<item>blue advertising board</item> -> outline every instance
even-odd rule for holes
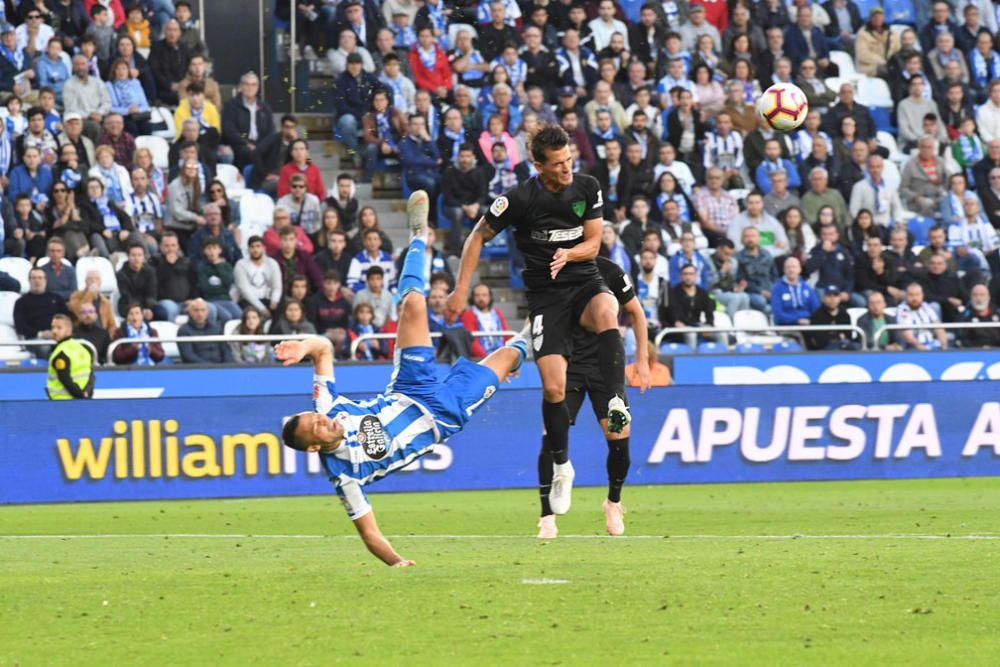
[[[879,353],[855,352],[792,354],[698,355],[678,356],[674,358],[674,380],[677,385],[766,385],[781,384],[895,382],[996,380],[1000,378],[1000,351],[970,350],[964,351]]]
[[[629,395],[634,407],[631,484],[655,484],[758,481],[904,478],[1000,475],[1000,406],[989,382],[917,383],[841,385],[834,391],[820,385],[760,387],[670,387]],[[14,503],[321,494],[332,491],[315,458],[283,448],[278,439],[282,417],[310,407],[308,396],[277,396],[117,400],[97,402],[8,402],[0,404],[0,503]],[[413,465],[373,485],[373,492],[532,487],[536,481],[536,457],[541,431],[538,390],[512,389],[497,393],[462,432]],[[571,451],[580,485],[604,485],[606,444],[586,405],[571,435]]]

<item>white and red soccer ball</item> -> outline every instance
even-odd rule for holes
[[[803,123],[808,113],[809,108],[806,96],[802,90],[795,85],[783,83],[778,83],[769,87],[761,96],[757,104],[758,114],[775,130],[783,132],[793,131]]]

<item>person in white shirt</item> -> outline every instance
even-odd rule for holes
[[[931,324],[940,323],[940,318],[936,310],[924,300],[924,291],[919,282],[913,282],[906,288],[905,301],[898,307],[896,316],[898,324]],[[911,329],[902,331],[902,336],[908,348],[920,350],[939,349],[944,350],[948,349],[948,341],[944,329]]]
[[[716,130],[707,134],[705,138],[703,163],[706,171],[712,167],[717,167],[723,170],[725,182],[724,187],[728,189],[745,187],[740,172],[744,164],[743,143],[741,135],[733,130],[732,116],[723,110],[716,117]]]
[[[43,22],[43,18],[38,10],[30,10],[27,14],[27,18],[25,22],[18,26],[15,31],[17,38],[17,48],[20,50],[28,49],[29,53],[36,51],[40,54],[45,52],[49,41],[55,34],[53,28],[47,24]],[[29,34],[33,34],[34,36],[32,41],[33,49],[29,49]]]
[[[1000,239],[996,230],[982,213],[978,198],[972,197],[964,197],[962,202],[964,217],[959,223],[950,225],[947,230],[949,246],[955,249],[959,268],[965,270],[978,269],[987,273],[995,270],[990,266],[1000,268]]]
[[[695,180],[692,172],[689,166],[685,163],[676,160],[676,150],[673,145],[668,142],[664,142],[660,147],[658,156],[659,161],[654,168],[654,182],[658,181],[661,174],[666,171],[672,172],[685,194],[691,196]]]
[[[985,144],[995,139],[1000,139],[1000,80],[993,80],[989,86],[989,100],[979,108],[976,114],[976,122],[979,134]]]
[[[589,22],[588,26],[591,32],[594,51],[600,51],[610,44],[612,34],[617,33],[621,34],[625,41],[625,51],[631,51],[628,41],[628,28],[625,23],[615,18],[616,9],[613,0],[601,0],[598,9],[598,17]]]
[[[902,221],[903,207],[897,188],[886,182],[883,177],[884,167],[884,159],[878,154],[869,155],[867,160],[868,176],[857,182],[852,186],[849,207],[852,218],[856,217],[861,210],[867,210],[872,213],[875,224],[890,228],[894,227],[897,222]]]
[[[746,210],[736,216],[727,231],[727,237],[732,241],[737,252],[743,249],[742,239],[744,228],[755,227],[760,233],[760,247],[764,248],[774,257],[779,257],[788,252],[789,245],[786,232],[778,220],[764,211],[763,195],[757,191],[753,191],[746,198]]]

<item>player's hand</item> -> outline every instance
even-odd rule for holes
[[[444,310],[444,315],[445,319],[448,324],[454,324],[465,309],[466,305],[466,299],[465,295],[456,290],[449,295],[446,302]]]
[[[303,341],[283,341],[276,346],[275,351],[276,358],[283,363],[284,366],[290,366],[299,363],[306,355],[306,350]]]
[[[639,378],[640,393],[644,393],[651,387],[651,376],[648,363],[637,363],[636,366]]]
[[[404,559],[390,566],[390,567],[395,568],[399,568],[416,566],[416,562],[412,560],[408,560]]]
[[[552,280],[555,280],[558,274],[567,263],[569,260],[569,249],[563,248],[558,248],[554,254],[552,262],[550,264],[550,275]]]
[[[508,373],[504,381],[504,382],[509,384],[512,383],[513,379],[520,377],[521,370],[519,369]]]

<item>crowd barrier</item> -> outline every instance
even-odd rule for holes
[[[630,390],[633,415],[631,484],[673,484],[723,482],[905,478],[1000,475],[1000,405],[981,382],[937,382],[839,386],[836,391],[818,384],[786,387],[686,386],[651,389],[644,396]],[[278,439],[283,416],[311,407],[308,394],[296,395],[101,401],[99,410],[91,402],[0,402],[0,467],[4,472],[0,503],[17,503],[326,494],[332,491],[316,457],[283,448]],[[373,486],[374,492],[534,487],[541,428],[538,390],[516,388],[499,392],[474,418],[467,429],[427,456]],[[605,442],[586,405],[569,439],[579,485],[605,484]]]

